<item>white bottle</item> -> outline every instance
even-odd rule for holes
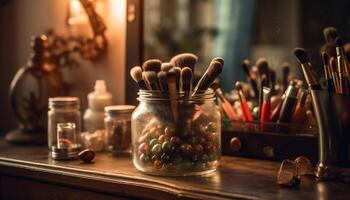
[[[83,117],[84,123],[84,127],[85,131],[93,132],[100,129],[104,129],[104,107],[112,105],[112,95],[107,90],[106,85],[104,80],[97,80],[94,87],[94,91],[88,94],[87,99],[88,97],[88,108],[85,112]]]

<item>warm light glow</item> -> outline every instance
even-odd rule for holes
[[[88,25],[89,23],[87,14],[85,12],[83,7],[79,1],[80,0],[70,0],[69,15],[68,24],[73,26],[76,25]]]
[[[112,17],[117,20],[120,21],[121,21],[125,19],[124,15],[125,17],[125,13],[126,1],[124,0],[110,0],[111,9],[112,13]]]

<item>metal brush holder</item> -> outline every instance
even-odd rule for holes
[[[349,159],[350,151],[349,145],[350,139],[350,96],[331,93],[324,91],[311,90],[312,99],[319,131],[319,161],[316,168],[316,176],[322,180],[332,180],[341,178],[344,172],[345,172],[344,167],[350,167],[350,157]]]

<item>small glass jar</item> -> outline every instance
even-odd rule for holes
[[[220,112],[215,103],[215,96],[212,90],[198,93],[190,98],[178,98],[175,107],[169,105],[174,105],[174,100],[170,101],[167,92],[140,90],[138,99],[140,103],[133,113],[131,122],[132,128],[133,162],[136,168],[145,173],[154,175],[175,176],[197,175],[206,174],[215,171],[218,167],[220,163],[221,149],[221,117]],[[176,106],[176,112],[173,111]]]
[[[51,153],[51,156],[55,159],[60,159],[60,160],[76,158],[81,146],[80,137],[79,135],[81,131],[81,115],[79,109],[79,99],[75,97],[57,97],[53,98],[49,98],[48,124],[48,147]],[[58,138],[69,139],[72,144],[68,146],[60,145]],[[65,138],[65,136],[69,136],[69,138]],[[72,129],[74,130],[67,130]]]
[[[107,150],[113,153],[131,153],[131,115],[136,106],[130,105],[117,105],[115,106],[109,106],[105,107],[105,135],[106,139],[105,139]]]

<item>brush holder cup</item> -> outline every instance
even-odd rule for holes
[[[340,178],[346,170],[343,169],[350,166],[350,115],[350,96],[331,93],[324,91],[316,91],[312,90],[311,92],[319,133],[319,161],[316,168],[316,176],[320,179],[326,180],[329,179],[336,179]]]
[[[169,100],[169,96],[167,92],[157,91],[140,90],[138,99],[140,103],[133,113],[131,122],[132,128],[133,163],[137,169],[147,174],[167,176],[181,176],[206,174],[215,171],[220,164],[221,148],[221,119],[220,112],[215,103],[214,91],[210,90],[188,97],[184,97],[187,95],[179,94],[179,98]]]

